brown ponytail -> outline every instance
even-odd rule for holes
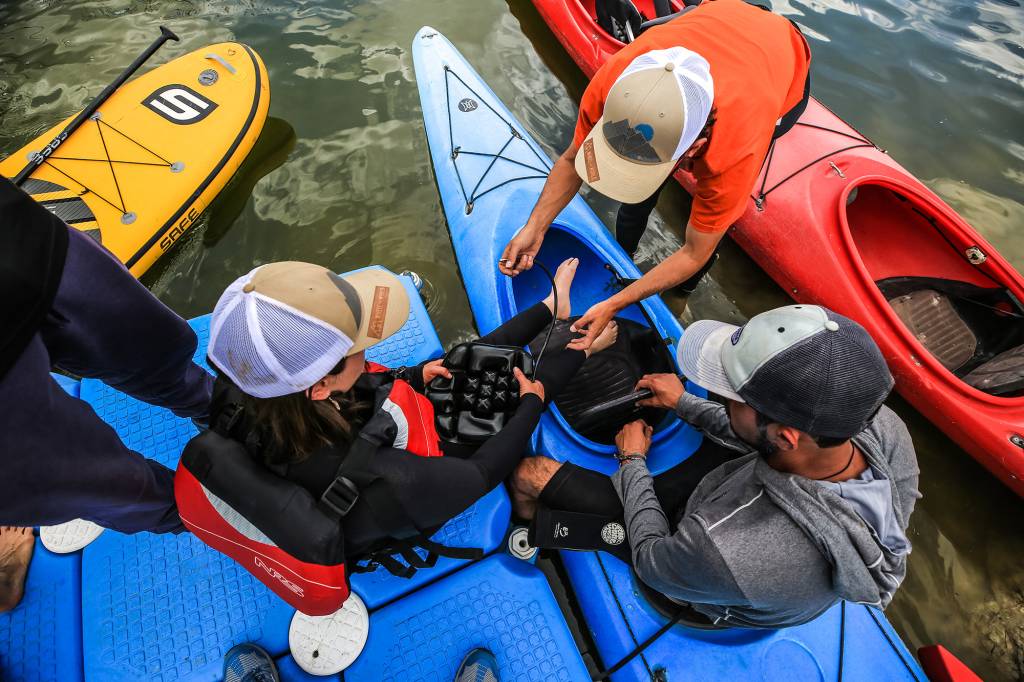
[[[332,395],[332,400],[338,404],[338,408],[329,400],[311,400],[303,391],[279,397],[262,399],[246,395],[244,407],[262,434],[261,448],[266,465],[274,465],[296,463],[304,460],[314,451],[322,446],[340,442],[350,442],[364,423],[372,406],[370,402],[357,400],[352,391]]]

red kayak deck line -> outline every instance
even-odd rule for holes
[[[1018,494],[1024,497],[1024,397],[999,397],[968,386],[933,355],[902,321],[875,282],[902,277],[946,279],[992,290],[1000,288],[1024,302],[1024,279],[975,229],[898,163],[813,97],[799,123],[777,142],[755,186],[746,212],[729,231],[735,241],[797,302],[823,305],[860,322],[869,330],[887,358],[901,394],[936,425]],[[593,0],[532,0],[542,17],[588,78],[622,45],[602,30],[593,19]],[[675,177],[688,192],[693,190],[693,177],[681,171]],[[654,17],[651,0],[634,0],[646,17]]]

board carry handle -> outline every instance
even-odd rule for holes
[[[43,164],[70,135],[85,121],[94,114],[115,91],[120,87],[165,43],[170,40],[179,41],[179,37],[165,26],[160,26],[160,36],[149,46],[112,82],[59,133],[41,150],[33,155],[27,164],[15,177],[13,181],[16,186],[22,185],[39,166]]]

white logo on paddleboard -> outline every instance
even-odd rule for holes
[[[613,546],[618,545],[624,542],[626,536],[624,527],[620,524],[616,522],[611,522],[602,527],[601,532],[601,537],[604,542]]]
[[[272,577],[279,581],[288,589],[300,597],[304,596],[304,592],[301,587],[285,578],[280,572],[264,563],[258,556],[254,560],[256,565],[264,570]]]
[[[192,124],[202,120],[216,109],[218,105],[204,96],[185,86],[176,84],[160,87],[142,102],[145,106],[170,122],[182,125]]]

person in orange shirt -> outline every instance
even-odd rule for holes
[[[550,224],[585,182],[598,191],[622,203],[615,226],[618,242],[630,253],[634,252],[661,190],[678,167],[691,172],[697,180],[682,247],[635,282],[613,296],[591,307],[573,328],[584,334],[569,344],[571,348],[586,349],[619,311],[634,303],[679,284],[695,285],[708,267],[726,230],[743,214],[771,142],[795,124],[808,99],[810,50],[800,31],[789,20],[741,0],[707,0],[668,23],[652,27],[609,59],[597,72],[583,95],[573,142],[556,161],[528,221],[506,247],[498,268],[509,277],[531,268]]]

